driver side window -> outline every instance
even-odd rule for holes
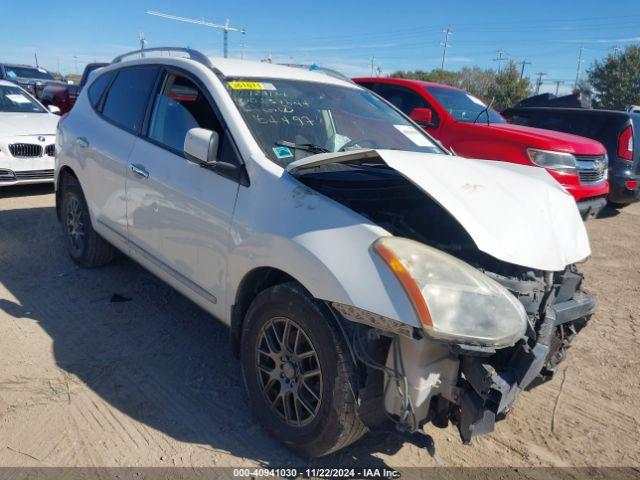
[[[165,76],[160,93],[155,98],[147,136],[156,142],[178,154],[183,155],[185,135],[191,128],[201,128],[216,131],[222,139],[223,133],[214,111],[200,88],[192,81],[186,77],[171,73]]]

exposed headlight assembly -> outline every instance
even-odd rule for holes
[[[557,171],[567,173],[574,173],[576,169],[576,158],[571,153],[558,152],[543,150],[532,148],[527,148],[527,154],[530,160],[536,165]]]
[[[421,243],[401,237],[382,237],[374,242],[373,247],[401,283],[426,334],[435,339],[453,342],[495,347],[511,346],[524,335],[528,321],[524,306],[507,290],[495,281],[459,259]]]

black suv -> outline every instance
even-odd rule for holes
[[[609,203],[613,206],[620,207],[628,204],[640,198],[638,184],[640,175],[640,114],[620,111],[602,110],[582,108],[538,107],[517,105],[501,112],[511,123],[569,133],[597,140],[604,145],[608,152],[610,192],[608,196]]]

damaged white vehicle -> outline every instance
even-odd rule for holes
[[[505,417],[520,391],[550,379],[576,333],[590,321],[596,299],[582,290],[582,277],[575,265],[591,254],[586,232],[573,198],[542,169],[500,162],[470,160],[452,156],[403,114],[371,92],[325,71],[242,61],[210,59],[195,51],[178,49],[187,58],[155,56],[152,48],[140,59],[117,58],[92,77],[69,115],[60,122],[57,140],[56,175],[57,209],[72,259],[89,268],[107,263],[118,248],[230,326],[233,349],[239,355],[251,407],[267,429],[289,447],[310,457],[328,454],[357,440],[367,430],[394,426],[402,432],[418,432],[429,422],[440,427],[455,423],[464,442],[493,430],[495,421]]]

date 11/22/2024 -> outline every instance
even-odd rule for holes
[[[399,471],[391,468],[366,467],[362,468],[326,468],[318,467],[290,468],[274,468],[239,468],[233,469],[233,476],[240,478],[252,477],[271,478],[281,477],[290,478],[340,478],[349,479],[356,478],[363,479],[386,478],[393,479],[400,478],[401,475]]]

